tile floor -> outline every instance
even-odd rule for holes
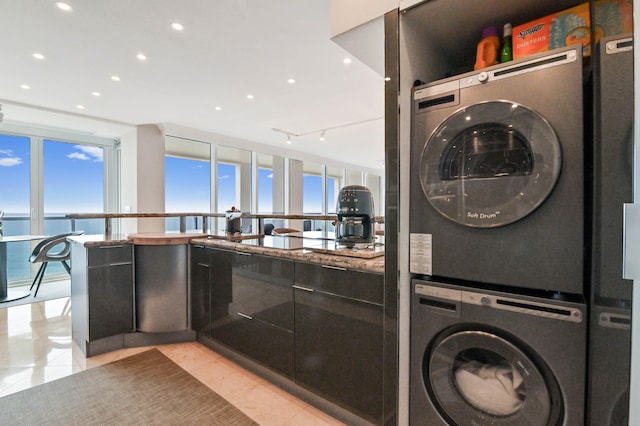
[[[71,310],[69,297],[47,301],[5,308],[0,307],[0,397],[144,351],[148,348],[124,349],[92,357],[87,359],[71,339]],[[256,376],[196,342],[156,346],[167,356],[191,374],[237,407],[261,425],[341,425],[342,423]]]

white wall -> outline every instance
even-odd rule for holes
[[[165,138],[163,132],[155,125],[142,125],[137,127],[136,149],[136,160],[134,164],[136,168],[136,185],[132,185],[135,189],[136,208],[135,213],[156,213],[165,211],[165,178],[164,174],[165,156]],[[165,227],[163,218],[144,218],[138,220],[138,232],[164,232]],[[123,186],[130,185],[126,180]]]
[[[329,10],[330,16],[330,37],[333,38],[343,33],[382,16],[387,12],[398,7],[399,0],[330,0],[330,6]]]

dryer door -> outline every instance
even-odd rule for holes
[[[476,330],[462,330],[443,334],[434,344],[430,352],[426,352],[423,362],[423,377],[425,386],[432,400],[443,417],[454,425],[510,425],[514,426],[533,425],[556,425],[562,414],[562,400],[558,386],[547,367],[541,362],[537,362],[512,342],[492,332]]]
[[[487,228],[506,225],[522,219],[540,206],[552,191],[560,174],[562,159],[560,143],[554,130],[540,114],[520,104],[507,101],[489,101],[474,104],[459,110],[450,116],[435,129],[423,149],[420,167],[420,180],[424,194],[435,209],[447,218],[464,226]]]

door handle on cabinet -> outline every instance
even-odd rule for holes
[[[301,290],[309,292],[313,292],[316,290],[296,285],[291,286],[295,289]]]
[[[331,269],[343,271],[347,271],[347,268],[334,266],[326,265],[322,264],[321,267],[327,269]]]

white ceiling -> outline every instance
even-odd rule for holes
[[[381,170],[384,158],[384,78],[329,39],[329,0],[134,0],[67,0],[74,10],[65,12],[55,7],[53,0],[0,0],[0,61],[1,65],[0,98],[6,124],[36,124],[55,129],[73,130],[101,136],[117,136],[123,132],[122,124],[161,123],[268,145]],[[177,33],[169,26],[173,22],[183,23],[185,30]],[[292,145],[286,145],[286,135],[272,129],[281,129],[292,134]],[[325,142],[319,142],[319,132],[327,128]],[[146,62],[135,59],[138,52],[147,55]],[[44,54],[44,61],[31,56],[36,52]],[[342,62],[347,56],[353,59],[348,66]],[[118,75],[122,81],[112,82],[111,75]],[[296,84],[288,84],[288,78],[295,78]]]

